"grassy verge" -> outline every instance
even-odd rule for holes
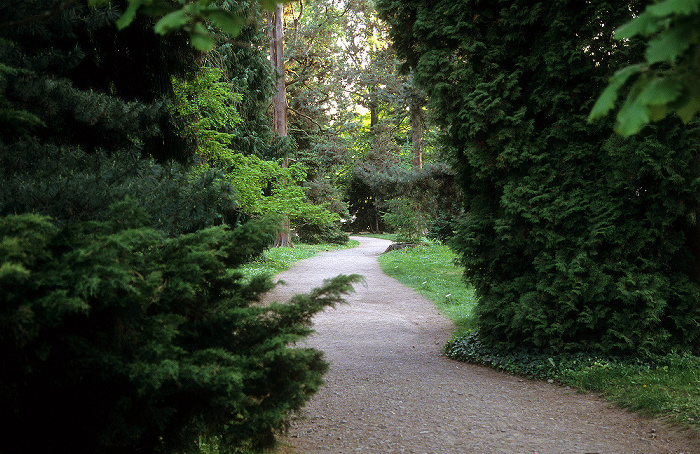
[[[648,416],[659,417],[673,423],[700,428],[700,357],[684,354],[671,353],[667,355],[642,358],[634,357],[608,357],[591,353],[564,354],[554,355],[526,349],[502,351],[485,346],[480,342],[476,331],[452,340],[445,347],[446,354],[453,359],[484,365],[518,375],[539,379],[546,379],[573,387],[583,392],[594,392],[621,406]]]
[[[258,258],[240,268],[240,271],[248,278],[264,275],[275,275],[280,272],[287,270],[296,262],[313,256],[320,252],[341,249],[351,248],[356,246],[360,243],[354,240],[350,240],[347,244],[343,245],[331,244],[319,244],[315,245],[303,244],[295,244],[295,247],[289,247],[269,248]]]
[[[416,290],[428,299],[434,302],[439,310],[454,322],[456,326],[456,335],[463,334],[473,328],[472,312],[475,304],[474,290],[466,285],[462,278],[462,269],[455,264],[456,255],[446,246],[438,243],[426,242],[425,245],[411,248],[406,248],[383,254],[379,257],[380,266],[385,273],[395,278],[405,285]]]
[[[471,330],[476,326],[471,313],[475,304],[473,289],[467,287],[461,279],[461,269],[454,264],[455,255],[448,247],[428,242],[425,246],[394,251],[380,256],[379,260],[383,270],[404,284],[415,289],[435,303],[439,310],[455,322],[457,329],[455,336],[445,347],[446,354],[454,359],[484,365],[518,375],[545,380],[550,380],[573,387],[583,392],[596,392],[623,407],[649,416],[660,417],[674,423],[700,428],[700,357],[672,353],[662,357],[644,358],[613,358],[587,353],[571,355],[553,355],[531,350],[499,351],[480,344],[477,332]]]

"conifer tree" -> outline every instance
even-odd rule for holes
[[[213,441],[224,451],[260,452],[274,443],[274,435],[285,428],[290,412],[300,408],[319,387],[327,365],[318,351],[294,346],[310,333],[310,318],[317,312],[338,302],[358,276],[343,276],[287,303],[259,304],[260,294],[273,286],[268,277],[246,282],[237,268],[269,246],[278,231],[279,219],[263,219],[234,227],[230,212],[237,208],[233,188],[216,169],[194,171],[189,162],[194,153],[179,133],[186,115],[176,116],[172,107],[173,75],[187,81],[199,58],[183,35],[153,36],[153,22],[139,15],[122,33],[113,26],[128,2],[89,8],[82,2],[21,0],[0,8],[0,267],[0,403],[11,421],[0,428],[0,453],[41,452],[197,452],[199,440]]]
[[[466,218],[456,243],[469,281],[476,287],[479,299],[477,313],[481,338],[490,345],[502,347],[529,346],[552,351],[595,350],[611,353],[662,353],[674,348],[697,350],[700,293],[693,277],[697,261],[692,252],[698,200],[698,146],[695,127],[686,128],[671,118],[627,141],[614,134],[610,124],[586,122],[593,102],[615,69],[639,60],[643,47],[637,42],[612,41],[613,30],[639,12],[639,2],[578,1],[508,2],[381,0],[377,3],[383,17],[390,22],[397,52],[427,92],[453,155],[459,183],[464,190]]]

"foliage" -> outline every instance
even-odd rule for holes
[[[204,67],[199,69],[195,76],[192,80],[173,80],[173,87],[175,94],[175,101],[171,108],[181,119],[184,124],[182,134],[194,140],[197,151],[204,160],[215,160],[234,152],[229,148],[234,136],[231,132],[242,120],[235,107],[242,98],[241,94],[233,93],[229,84],[221,81],[222,71],[215,68],[208,68]]]
[[[149,213],[149,225],[169,235],[191,232],[216,224],[227,223],[234,224],[239,221],[232,187],[219,172],[212,170],[192,175],[188,168],[174,162],[158,164],[151,158],[141,158],[140,153],[132,151],[86,153],[78,148],[68,146],[42,145],[35,140],[26,139],[10,145],[0,144],[0,178],[4,182],[0,195],[0,215],[30,212],[50,216],[64,223],[77,220],[107,220],[110,205],[127,197],[138,201]]]
[[[625,142],[602,124],[586,124],[592,98],[617,65],[635,60],[642,49],[639,43],[611,46],[614,27],[630,19],[635,3],[602,1],[502,2],[437,1],[427,5],[416,0],[382,0],[377,3],[383,17],[389,20],[397,52],[428,94],[448,148],[452,151],[457,181],[464,191],[466,217],[454,242],[469,281],[475,286],[479,301],[476,312],[482,343],[503,349],[527,346],[557,353],[599,350],[607,354],[665,352],[675,347],[690,350],[697,349],[700,294],[695,278],[696,256],[696,211],[698,204],[698,153],[697,130],[670,119]]]
[[[264,159],[273,160],[280,156],[275,156],[278,147],[273,143],[268,110],[274,84],[272,70],[269,60],[269,37],[263,25],[264,21],[256,0],[246,0],[228,3],[238,14],[249,17],[249,23],[234,40],[225,35],[216,35],[217,40],[216,47],[204,56],[205,66],[222,71],[222,78],[231,88],[231,92],[243,94],[242,99],[236,103],[236,109],[242,121],[228,131],[232,134],[230,148],[245,155],[255,155]]]
[[[195,54],[182,36],[176,34],[164,39],[155,37],[147,21],[139,20],[127,31],[118,33],[113,26],[118,16],[116,6],[89,8],[80,2],[64,4],[61,0],[22,0],[14,3],[12,8],[0,8],[0,39],[4,39],[0,52],[0,64],[17,69],[6,75],[3,89],[6,101],[17,110],[23,110],[39,119],[46,127],[35,128],[32,134],[44,142],[79,146],[86,152],[102,149],[111,151],[136,147],[162,161],[173,158],[183,161],[192,155],[178,135],[168,105],[172,92],[171,77],[185,77],[193,71]],[[36,11],[54,11],[55,15],[33,22],[24,20],[35,16]]]
[[[441,214],[430,223],[426,236],[427,238],[439,241],[445,244],[448,244],[456,234],[459,222],[459,217],[448,214]]]
[[[211,31],[206,25],[211,24],[228,34],[234,37],[238,35],[247,22],[247,18],[233,12],[229,8],[211,5],[212,0],[199,0],[192,2],[181,2],[177,3],[165,0],[129,0],[127,7],[120,16],[116,24],[120,30],[132,24],[140,13],[157,19],[153,27],[157,34],[164,35],[170,32],[183,31],[187,33],[192,47],[205,52],[212,50],[215,44],[215,37]],[[276,4],[292,0],[259,0],[260,5],[270,11],[274,10]],[[88,0],[88,4],[92,7],[108,4],[110,0]]]
[[[416,228],[422,230],[426,227],[427,219],[434,218],[440,214],[447,215],[458,215],[460,208],[461,194],[455,186],[454,173],[445,163],[427,163],[421,169],[407,168],[397,163],[395,155],[379,156],[373,151],[362,161],[356,164],[348,193],[351,214],[355,216],[355,230],[368,229],[375,232],[383,229],[384,224],[373,218],[388,208],[390,200],[398,198],[411,201],[417,221],[420,217],[421,222],[416,224]]]
[[[12,419],[2,426],[2,451],[122,452],[126,451],[193,452],[199,437],[220,437],[224,446],[258,448],[271,444],[273,432],[284,428],[289,412],[300,408],[321,383],[321,377],[327,368],[320,351],[289,346],[308,335],[311,315],[338,302],[358,276],[341,276],[306,295],[295,296],[288,304],[254,305],[260,294],[272,287],[269,281],[261,277],[244,284],[235,269],[272,242],[279,220],[252,222],[237,228],[215,227],[169,239],[145,226],[146,213],[131,201],[113,205],[109,221],[74,223],[59,228],[48,218],[35,215],[7,216],[0,221],[0,297],[2,301],[0,348],[3,366],[0,376],[0,400]],[[42,437],[36,437],[37,426],[42,429]]]
[[[0,63],[0,138],[10,139],[14,137],[23,135],[36,128],[45,125],[38,116],[27,111],[15,108],[11,103],[7,101],[5,93],[7,82],[9,77],[18,75],[26,72],[10,66]],[[0,39],[0,47],[4,48],[8,48],[13,44],[9,41]]]
[[[383,271],[388,275],[398,280],[403,284],[416,290],[429,300],[433,301],[438,309],[456,324],[456,336],[473,327],[474,323],[473,311],[476,304],[476,297],[473,287],[465,285],[462,276],[462,269],[456,263],[456,254],[445,245],[428,242],[415,247],[405,248],[388,252],[379,256],[378,260]]]
[[[330,223],[332,224],[320,225],[306,224],[295,227],[295,233],[299,241],[309,244],[321,244],[325,243],[334,244],[346,244],[349,240],[349,235],[341,229],[338,223]]]
[[[530,348],[519,348],[504,350],[491,347],[481,342],[478,332],[472,332],[449,341],[445,348],[446,355],[453,359],[484,365],[525,377],[550,380],[574,387],[581,391],[593,391],[601,393],[610,400],[629,409],[651,416],[661,416],[673,422],[694,425],[700,424],[700,395],[697,384],[700,379],[700,357],[687,354],[670,353],[641,360],[637,357],[616,357],[594,352],[579,352],[571,354],[553,354]]]
[[[648,39],[644,63],[627,66],[619,70],[610,78],[608,86],[599,97],[590,114],[589,121],[605,116],[614,108],[620,91],[632,80],[627,96],[617,115],[616,131],[625,137],[638,133],[647,123],[662,120],[671,112],[675,112],[687,124],[700,110],[700,31],[700,0],[664,0],[648,5],[643,12],[615,31],[615,40],[628,40],[640,35]]]
[[[418,242],[423,236],[427,223],[423,215],[416,209],[415,202],[406,198],[395,198],[387,201],[387,208],[383,216],[384,221],[392,228],[396,235],[396,241],[400,243],[411,243]]]
[[[221,169],[226,173],[222,177],[224,183],[229,183],[235,192],[239,210],[249,216],[257,216],[268,213],[286,214],[296,224],[309,223],[315,226],[329,225],[337,220],[337,215],[326,210],[321,203],[309,203],[305,194],[306,188],[301,186],[307,174],[301,165],[295,164],[285,167],[275,161],[266,161],[254,155],[246,156],[231,149],[234,127],[242,121],[235,107],[241,96],[231,92],[228,84],[220,81],[223,71],[213,68],[202,68],[193,81],[173,81],[177,101],[172,108],[184,122],[183,134],[193,138],[198,153],[202,158],[205,169],[212,167]]]

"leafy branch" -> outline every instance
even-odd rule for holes
[[[624,136],[634,135],[647,124],[662,119],[673,111],[687,124],[700,110],[700,0],[663,0],[650,5],[638,16],[615,31],[615,40],[629,40],[639,35],[649,39],[645,55],[645,63],[628,66],[616,72],[611,78],[608,85],[596,102],[589,116],[589,122],[605,116],[615,107],[621,90],[632,80],[627,96],[617,114],[615,131]]]
[[[188,33],[191,45],[200,51],[209,52],[214,46],[214,37],[205,24],[210,23],[235,38],[247,22],[247,18],[221,7],[211,6],[213,0],[178,0],[174,2],[166,0],[129,0],[129,5],[117,22],[117,27],[121,30],[132,24],[138,13],[158,19],[153,30],[160,35],[164,35],[172,31],[182,30]],[[258,0],[261,6],[268,11],[274,11],[276,4],[281,3],[287,3],[292,0]],[[96,6],[109,3],[109,0],[88,0],[89,6]]]

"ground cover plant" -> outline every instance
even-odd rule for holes
[[[700,357],[687,354],[672,353],[660,356],[654,355],[642,359],[636,356],[612,356],[599,352],[562,353],[558,355],[531,348],[497,349],[484,344],[476,331],[449,341],[444,348],[446,355],[453,359],[487,366],[510,373],[536,379],[548,380],[573,387],[583,392],[595,392],[623,407],[649,416],[660,417],[674,423],[700,428]]]

